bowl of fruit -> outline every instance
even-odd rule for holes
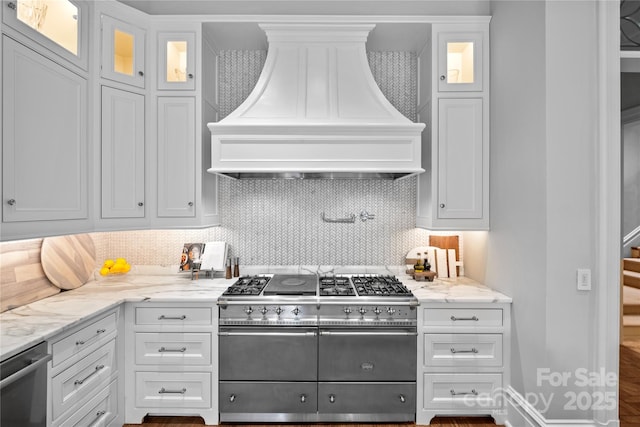
[[[116,275],[125,274],[130,271],[131,267],[129,263],[123,258],[118,258],[114,260],[112,259],[107,259],[104,263],[100,270],[100,274],[103,276]]]

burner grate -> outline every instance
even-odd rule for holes
[[[270,278],[265,276],[242,276],[226,290],[222,295],[227,296],[231,295],[235,296],[252,295],[259,295],[269,282]]]
[[[351,278],[359,296],[404,296],[411,295],[411,291],[401,282],[394,276],[354,276]]]
[[[319,278],[319,291],[321,296],[355,296],[355,291],[352,286],[348,277],[344,276],[324,276]]]

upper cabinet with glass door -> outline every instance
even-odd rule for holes
[[[13,0],[7,2],[3,1],[3,23],[25,35],[45,48],[44,54],[54,53],[85,70],[87,69],[88,11],[88,6],[86,2],[81,0]]]
[[[483,91],[482,61],[483,32],[439,32],[438,37],[438,92],[463,91]]]
[[[196,37],[194,32],[159,32],[158,37],[158,90],[195,90],[195,43]]]
[[[119,20],[106,15],[102,15],[102,52],[101,77],[142,88],[145,88],[145,30],[128,23]]]

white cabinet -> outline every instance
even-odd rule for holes
[[[417,227],[437,230],[485,230],[489,228],[489,41],[489,19],[480,17],[477,22],[461,24],[451,23],[433,24],[432,29],[432,46],[420,53],[418,60],[420,65],[419,119],[429,125],[422,135],[422,166],[427,172],[418,176]]]
[[[437,219],[482,219],[483,211],[483,158],[484,154],[483,133],[483,101],[480,97],[475,99],[442,98],[438,99],[437,177]]]
[[[417,404],[416,424],[429,424],[432,418],[437,415],[463,416],[468,415],[492,415],[498,424],[503,424],[506,414],[504,397],[500,395],[504,387],[509,384],[510,303],[434,303],[421,303],[418,318],[418,347]]]
[[[483,91],[483,55],[484,33],[480,31],[465,31],[461,30],[453,31],[441,30],[436,29],[437,39],[437,75],[438,91],[442,92],[457,91]]]
[[[141,218],[145,216],[145,140],[144,136],[145,122],[144,95],[103,86],[102,90],[101,151],[102,173],[101,177],[102,213],[102,218]]]
[[[158,204],[157,213],[158,217],[194,217],[196,211],[195,200],[196,193],[195,186],[196,175],[195,138],[196,126],[194,97],[158,97],[157,103],[158,145]]]
[[[157,50],[158,64],[157,72],[158,90],[195,90],[196,84],[196,63],[195,59],[196,43],[196,36],[194,32],[168,32],[160,31],[157,36],[158,42]]]
[[[145,303],[127,304],[125,309],[126,325],[126,390],[130,390],[125,398],[126,423],[140,423],[146,414],[173,415],[180,414],[201,415],[209,426],[218,424],[217,387],[217,335],[217,304],[212,303]]]
[[[2,36],[2,69],[3,105],[2,146],[3,222],[42,221],[87,219],[88,215],[87,165],[88,161],[87,102],[87,80],[8,37]]]
[[[145,88],[145,41],[146,31],[134,25],[107,15],[101,15],[102,46],[101,67],[100,66],[101,77],[141,88]]]
[[[121,424],[122,417],[118,409],[118,364],[120,344],[118,335],[120,308],[103,313],[50,340],[50,350],[53,357],[49,372],[50,378],[49,411],[52,427],[65,426],[75,426]]]

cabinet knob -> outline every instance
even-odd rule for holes
[[[11,2],[10,2],[6,5],[11,9],[16,10],[17,7],[15,3]]]
[[[300,397],[300,401],[301,403],[305,403],[307,399],[307,396],[305,394],[301,394]]]
[[[15,199],[10,199],[7,201],[8,205],[12,206],[15,205],[16,201]]]
[[[144,77],[144,72],[143,71],[139,71],[138,74],[138,75],[142,77],[143,75]]]
[[[335,403],[336,400],[335,395],[331,394],[330,396],[329,394],[329,399],[330,403]]]
[[[145,204],[142,202],[138,202],[138,206],[141,207]]]
[[[195,204],[191,201],[189,203],[188,201],[188,206],[191,207]]]
[[[439,206],[441,207],[439,208],[445,208],[445,204],[443,203],[442,202]]]
[[[440,78],[441,81],[444,81],[446,77],[443,75],[441,75]]]
[[[188,76],[189,79],[193,79],[194,75],[191,73],[189,73]]]
[[[232,402],[234,402],[236,399],[236,395],[232,394],[229,397],[229,401]]]

